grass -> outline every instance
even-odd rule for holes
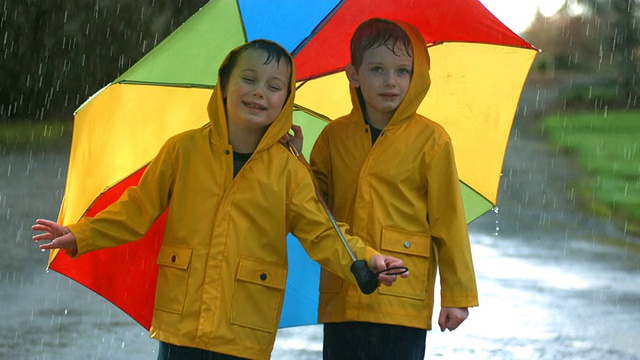
[[[34,121],[24,120],[26,121],[0,122],[0,154],[4,155],[13,152],[31,151],[35,150],[40,151],[46,151],[66,146],[70,143],[72,134],[72,123],[68,121],[47,120],[43,121]]]
[[[543,121],[544,130],[553,142],[575,156],[587,176],[576,185],[583,203],[589,205],[592,211],[601,216],[622,219],[626,231],[636,234],[640,233],[640,111],[612,111],[608,112],[563,114],[546,117]]]

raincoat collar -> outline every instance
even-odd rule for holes
[[[293,111],[293,106],[295,95],[295,69],[293,64],[293,60],[289,52],[285,50],[285,52],[291,61],[291,77],[289,86],[291,91],[279,115],[271,124],[263,136],[254,153],[261,151],[276,143],[284,134],[288,132],[292,125]],[[229,146],[229,137],[226,112],[220,81],[218,81],[215,87],[208,104],[208,114],[212,129],[212,142],[223,145]],[[247,45],[248,43],[236,48],[230,52],[220,66],[218,73],[218,79],[220,79],[220,71],[229,61],[232,54],[239,51]],[[261,40],[272,43],[280,47],[280,45],[274,42],[266,40]]]
[[[427,49],[426,43],[417,29],[408,23],[397,21],[393,21],[398,25],[406,32],[410,39],[413,47],[413,73],[407,93],[391,119],[385,128],[387,130],[397,126],[408,119],[417,112],[418,108],[426,96],[431,84],[429,72],[430,68],[430,58]],[[363,124],[366,124],[364,118],[364,112],[359,99],[358,90],[352,86],[350,86],[351,101],[353,106],[352,117]]]

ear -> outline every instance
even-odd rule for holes
[[[346,66],[345,71],[351,86],[355,88],[359,88],[359,76],[357,70],[351,63]]]

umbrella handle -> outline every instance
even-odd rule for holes
[[[353,261],[350,270],[354,276],[362,293],[366,295],[373,293],[378,288],[378,275],[374,274],[367,264],[364,260],[358,260],[339,227],[336,222],[328,206],[324,200],[319,190],[314,183],[314,190],[334,228]],[[303,162],[298,151],[297,150],[290,141],[287,141],[287,148],[299,161]]]
[[[360,289],[363,294],[368,295],[374,292],[377,288],[379,284],[378,277],[372,271],[364,260],[355,260],[351,266],[350,269],[356,280]]]

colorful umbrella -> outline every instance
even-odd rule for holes
[[[342,72],[349,59],[349,39],[358,24],[371,17],[381,17],[409,22],[419,29],[430,46],[432,86],[419,112],[443,125],[453,139],[468,220],[472,221],[495,205],[502,163],[513,119],[523,85],[537,51],[506,27],[476,0],[372,0],[320,1],[278,0],[259,7],[251,0],[212,0],[129,70],[93,96],[76,111],[72,144],[65,194],[59,217],[61,223],[74,223],[83,215],[92,216],[117,199],[127,187],[136,184],[146,165],[170,135],[208,123],[206,108],[216,77],[216,70],[229,51],[248,40],[266,38],[280,43],[294,54],[298,84],[294,122],[304,126],[305,145],[303,152],[308,157],[314,139],[328,121],[351,110],[347,79]],[[92,252],[72,261],[58,250],[51,253],[48,267],[81,283],[109,300],[146,328],[150,327],[157,272],[156,259],[164,227],[164,217],[160,217],[142,240],[115,248]],[[289,274],[281,327],[316,323],[316,316],[319,267],[309,260],[296,240],[289,238]]]

